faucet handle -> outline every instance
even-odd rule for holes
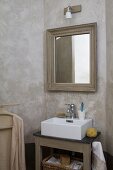
[[[75,107],[75,104],[70,104],[71,107]]]
[[[74,110],[75,108],[75,104],[70,104],[71,109]]]

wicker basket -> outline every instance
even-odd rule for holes
[[[74,170],[72,168],[60,165],[57,165],[52,163],[48,163],[47,160],[50,160],[48,159],[52,156],[50,156],[46,158],[42,161],[42,164],[43,170]],[[83,167],[80,167],[82,168],[77,170],[83,170]]]

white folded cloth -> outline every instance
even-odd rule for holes
[[[92,170],[107,170],[105,158],[103,152],[102,146],[100,142],[93,142],[92,145]]]

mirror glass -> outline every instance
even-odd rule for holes
[[[48,90],[63,91],[92,91],[92,92],[96,91],[96,27],[97,23],[92,23],[90,24],[86,24],[67,27],[51,29],[47,30],[47,84]]]
[[[56,37],[55,40],[55,80],[53,80],[57,83],[80,83],[85,84],[83,83],[89,84],[90,82],[90,34],[81,34],[77,35],[67,36],[60,37]],[[82,46],[82,51],[81,49]]]

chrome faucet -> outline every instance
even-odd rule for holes
[[[65,104],[68,106],[67,111],[67,117],[71,118],[72,120],[75,116],[75,104]]]

